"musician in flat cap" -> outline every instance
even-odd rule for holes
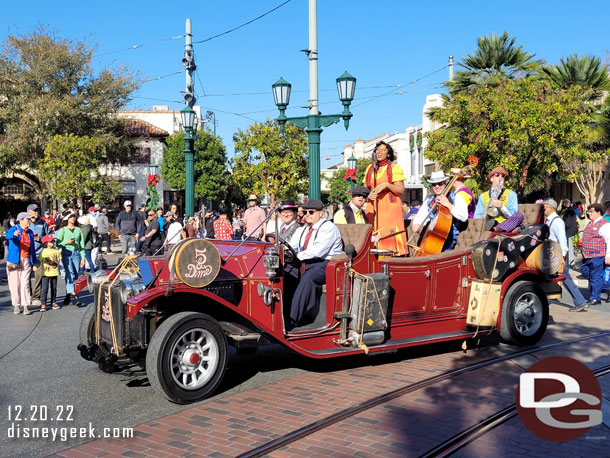
[[[352,198],[350,202],[341,209],[337,211],[332,221],[336,224],[366,224],[370,222],[364,210],[364,206],[367,198],[370,192],[369,189],[364,186],[357,186],[352,191]]]

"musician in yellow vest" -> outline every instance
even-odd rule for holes
[[[493,225],[501,223],[518,211],[518,201],[516,193],[504,186],[505,179],[508,179],[508,173],[503,167],[499,166],[491,170],[488,175],[491,185],[491,190],[480,194],[474,214],[474,218],[487,218]]]

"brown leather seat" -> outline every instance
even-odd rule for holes
[[[544,219],[543,212],[543,204],[518,204],[518,211],[524,215],[523,226],[530,226],[530,225],[542,223]]]
[[[351,243],[355,248],[357,253],[361,251],[367,240],[367,236],[373,225],[367,224],[337,224],[342,238],[344,247]],[[342,255],[337,255],[330,259],[333,261],[343,261],[347,260],[347,254],[340,254]]]
[[[469,219],[467,229],[461,232],[458,236],[458,240],[455,249],[460,249],[464,248],[471,247],[477,242],[482,240],[486,240],[492,235],[491,231],[484,231],[484,219]]]

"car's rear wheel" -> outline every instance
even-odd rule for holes
[[[533,345],[542,337],[548,325],[549,313],[548,301],[543,291],[532,282],[526,281],[519,281],[512,285],[505,296],[502,307],[500,334],[505,341],[521,346]]]
[[[204,399],[214,391],[224,376],[228,355],[226,338],[218,322],[208,315],[192,312],[182,312],[170,317],[163,322],[152,336],[146,356],[146,367],[149,380],[152,386],[172,402],[183,404]]]

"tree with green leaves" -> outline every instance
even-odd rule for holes
[[[221,138],[206,130],[198,130],[196,139],[194,143],[194,179],[195,185],[194,192],[195,198],[203,198],[207,200],[223,200],[226,196],[229,177],[227,162],[226,150]],[[161,176],[167,180],[172,188],[180,190],[185,190],[185,166],[184,143],[184,132],[180,131],[173,134],[167,138],[168,149],[165,153],[161,167]]]
[[[95,138],[108,163],[129,163],[131,139],[126,137],[124,130],[125,121],[115,117],[116,111],[126,106],[133,91],[139,87],[140,81],[126,68],[115,69],[107,68],[95,73],[91,66],[94,49],[86,43],[60,37],[42,26],[29,35],[8,35],[3,45],[0,62],[0,174],[10,171],[23,171],[38,181],[40,161],[48,145],[56,135],[66,138],[70,136]],[[38,185],[37,191],[45,196],[50,190]]]
[[[329,195],[328,199],[330,203],[347,203],[351,198],[349,191],[350,187],[350,183],[344,179],[347,171],[347,167],[342,167],[335,171],[329,181]],[[356,173],[355,175],[356,179],[355,186],[362,185],[367,167],[371,164],[371,159],[358,159],[357,162]]]
[[[605,199],[610,188],[610,184],[602,179],[610,172],[608,164],[608,148],[610,144],[610,99],[603,94],[610,90],[610,78],[608,74],[608,64],[602,65],[599,58],[591,55],[581,56],[574,54],[568,57],[560,59],[560,64],[547,66],[543,70],[543,76],[556,88],[578,90],[582,100],[586,103],[591,115],[591,122],[594,132],[588,146],[590,154],[567,161],[563,164],[563,168],[567,173],[567,178],[575,183],[587,203],[601,202]]]
[[[478,37],[477,42],[478,47],[473,54],[464,57],[458,65],[464,68],[464,71],[456,72],[454,80],[447,82],[451,94],[462,92],[479,85],[488,83],[492,81],[512,80],[539,73],[541,66],[541,61],[534,60],[535,54],[530,54],[523,50],[523,45],[516,47],[516,37],[511,37],[506,31],[500,36],[492,33],[488,36]]]
[[[270,198],[270,205],[275,206],[276,201],[289,198],[296,199],[300,193],[306,193],[308,188],[308,175],[307,138],[304,130],[289,123],[285,125],[285,134],[281,133],[277,122],[268,120],[263,123],[254,123],[246,131],[238,130],[234,137],[236,155],[233,160],[233,177],[242,189],[247,189],[259,195],[269,194]]]
[[[486,175],[491,169],[501,164],[511,175],[511,187],[519,194],[527,194],[550,186],[550,177],[561,170],[568,162],[576,160],[585,161],[596,160],[595,153],[588,147],[600,137],[591,125],[590,108],[583,102],[580,91],[575,88],[553,89],[548,82],[529,79],[509,80],[480,85],[466,92],[445,96],[443,107],[429,114],[430,118],[444,127],[426,134],[429,139],[426,156],[430,159],[438,162],[443,170],[465,166],[468,156],[475,155],[478,159],[478,181],[482,189],[487,188]]]
[[[69,134],[67,135],[56,135],[47,145],[42,158],[37,165],[42,182],[55,198],[66,200],[76,204],[79,197],[91,196],[95,202],[109,202],[114,200],[121,190],[121,184],[102,173],[106,159],[105,140],[100,138]]]

